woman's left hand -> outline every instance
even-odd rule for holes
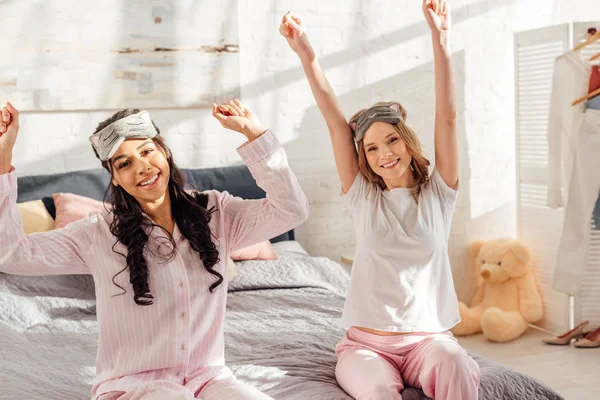
[[[449,31],[451,23],[450,10],[446,0],[423,0],[422,8],[427,22],[433,33],[440,33],[443,31]]]
[[[228,129],[239,132],[245,135],[250,142],[255,139],[266,131],[257,116],[249,109],[243,106],[243,104],[237,99],[219,105],[212,103],[213,112],[213,116],[220,122],[222,126]]]

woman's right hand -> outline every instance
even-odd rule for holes
[[[313,57],[314,53],[307,36],[305,27],[301,17],[297,14],[290,11],[285,14],[282,19],[279,30],[280,34],[285,37],[291,49],[301,57],[306,56]]]
[[[218,105],[214,103],[212,105],[213,111],[213,115],[221,124],[224,128],[244,134],[250,143],[267,131],[263,127],[258,117],[251,110],[247,108],[237,99],[222,104]]]
[[[450,31],[450,12],[447,0],[423,0],[422,8],[427,22],[432,32],[439,35],[443,31]]]
[[[0,174],[9,172],[11,168],[12,158],[12,151],[15,144],[17,135],[19,128],[19,111],[9,102],[7,102],[5,107],[2,108],[0,118]]]

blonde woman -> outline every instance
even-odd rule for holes
[[[351,209],[356,233],[357,250],[341,322],[348,330],[336,348],[338,359],[336,377],[341,387],[355,399],[401,399],[401,393],[405,386],[421,388],[425,394],[437,400],[473,400],[478,398],[479,367],[448,331],[460,321],[448,254],[447,241],[458,191],[459,165],[455,118],[456,110],[449,44],[450,13],[445,0],[427,0],[422,2],[424,15],[431,30],[435,68],[436,111],[435,116],[435,166],[430,175],[428,167],[430,163],[422,152],[418,136],[407,124],[407,112],[399,103],[382,102],[356,113],[348,122],[317,60],[307,37],[302,19],[294,13],[287,13],[283,18],[279,31],[299,57],[317,103],[330,131],[336,165],[344,195]]]

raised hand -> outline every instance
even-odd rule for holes
[[[9,102],[7,102],[5,107],[2,108],[0,118],[0,174],[9,172],[12,160],[12,151],[15,144],[17,135],[19,128],[19,111]]]
[[[228,102],[218,105],[214,103],[212,104],[213,112],[213,116],[220,122],[222,126],[228,129],[239,132],[245,135],[250,142],[265,132],[259,119],[251,110],[243,106],[243,104],[237,99]]]
[[[451,21],[450,14],[450,10],[446,0],[423,0],[422,8],[427,22],[432,32],[437,33],[450,30]]]
[[[298,14],[291,12],[287,12],[283,17],[280,26],[279,31],[282,36],[285,37],[291,49],[300,56],[305,55],[312,54],[312,49],[308,40],[305,27],[302,19]]]

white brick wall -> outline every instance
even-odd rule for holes
[[[434,103],[432,57],[428,32],[418,0],[315,1],[239,0],[240,52],[242,99],[256,111],[263,121],[277,131],[288,152],[291,164],[311,202],[311,215],[307,223],[297,230],[299,241],[313,254],[336,258],[354,246],[354,235],[349,215],[339,195],[339,187],[327,131],[315,105],[297,59],[277,32],[280,17],[291,8],[305,17],[310,37],[348,116],[359,108],[380,100],[398,100],[408,109],[408,121],[420,135],[427,154],[432,157]],[[450,247],[456,287],[461,299],[468,299],[474,290],[466,255],[466,246],[473,239],[515,234],[515,177],[513,32],[575,20],[585,20],[588,14],[600,11],[596,0],[487,0],[453,2],[453,56],[458,89],[461,160],[461,192],[454,218]],[[110,115],[111,111],[25,114],[14,158],[20,175],[99,167],[86,140],[97,122]],[[220,128],[206,109],[156,109],[151,112],[182,167],[218,166],[240,162],[234,149],[243,139]]]

